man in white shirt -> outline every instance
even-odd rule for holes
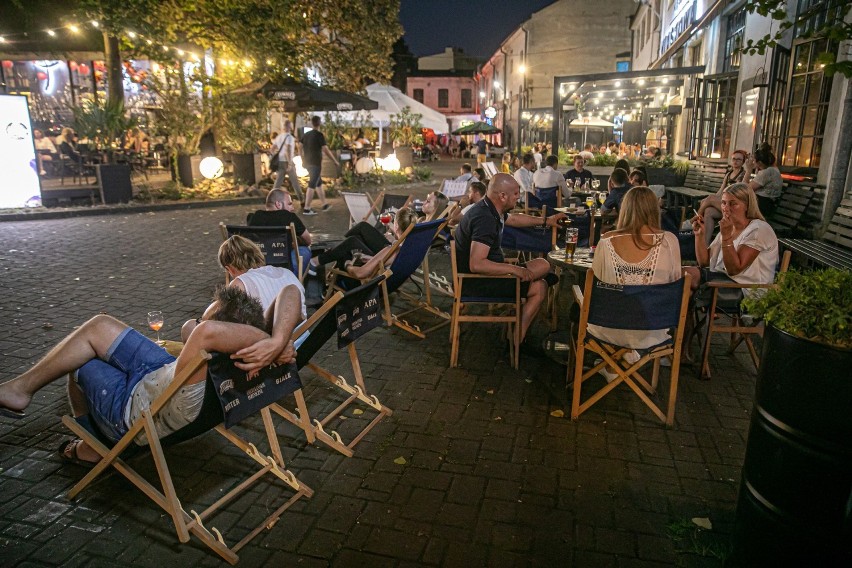
[[[472,167],[469,163],[464,163],[460,168],[460,175],[453,180],[456,181],[462,181],[466,182],[470,181],[473,177],[472,171]]]
[[[543,159],[540,146],[536,144],[533,149],[533,157],[535,164],[536,169],[539,169],[541,167],[541,163]]]
[[[560,188],[564,200],[570,197],[570,191],[563,175],[556,169],[558,164],[558,158],[554,155],[549,155],[545,161],[545,167],[535,172],[533,176],[533,184],[536,190],[552,188]]]
[[[270,155],[278,154],[279,158],[279,166],[273,189],[274,190],[280,189],[283,183],[285,175],[289,176],[290,183],[298,200],[304,203],[304,199],[301,190],[293,159],[295,155],[295,138],[292,134],[292,124],[289,119],[284,121],[284,129],[274,140]]]
[[[592,150],[592,145],[587,143],[584,147],[583,151],[579,152],[579,155],[583,157],[586,163],[595,157],[591,150]]]
[[[520,186],[521,190],[521,203],[526,202],[527,193],[534,194],[533,178],[534,160],[533,154],[528,153],[523,155],[522,160],[522,166],[515,171],[513,176]]]

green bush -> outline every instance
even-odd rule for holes
[[[414,166],[414,175],[417,180],[422,181],[427,181],[432,178],[433,174],[432,170],[425,166]]]
[[[852,272],[831,268],[830,269],[805,272],[791,270],[780,275],[777,285],[758,297],[748,298],[743,302],[749,313],[762,317],[778,329],[796,336],[843,348],[852,348]]]

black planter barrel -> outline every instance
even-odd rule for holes
[[[238,181],[250,185],[256,182],[254,162],[254,153],[242,154],[234,153],[232,156],[234,171],[234,178]]]
[[[177,158],[177,168],[178,178],[181,184],[186,187],[193,187],[194,183],[194,170],[192,162],[192,156],[180,154]]]
[[[843,350],[795,337],[767,325],[738,501],[732,552],[726,566],[852,566],[852,350]]]

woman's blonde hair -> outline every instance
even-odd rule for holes
[[[449,203],[448,197],[444,194],[438,191],[433,191],[432,193],[435,197],[435,209],[433,213],[427,217],[428,220],[432,220],[437,219],[440,214],[445,210]]]
[[[747,205],[746,217],[749,219],[759,219],[765,221],[765,219],[760,211],[757,198],[753,190],[745,183],[740,182],[728,186],[723,190],[723,194],[728,193]]]
[[[403,207],[397,211],[395,219],[398,230],[402,233],[411,225],[416,223],[418,219],[416,212],[412,209],[407,207]]]
[[[659,200],[652,190],[646,186],[636,186],[629,190],[622,200],[616,226],[617,231],[631,235],[635,246],[640,249],[647,249],[654,245],[645,245],[642,236],[642,229],[646,226],[656,230],[661,229]]]
[[[248,270],[265,266],[265,257],[263,253],[255,243],[248,239],[239,235],[233,235],[221,244],[218,253],[218,261],[220,266],[225,270],[229,266],[239,271],[244,272]]]

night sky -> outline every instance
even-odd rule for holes
[[[401,0],[400,21],[405,31],[404,38],[413,54],[420,56],[442,53],[445,47],[461,47],[466,54],[484,57],[491,56],[505,38],[534,12],[552,3],[556,0]]]

